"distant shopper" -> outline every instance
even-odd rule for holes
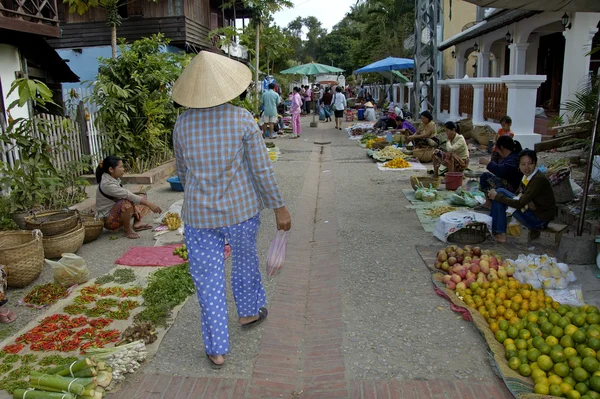
[[[265,108],[262,117],[265,125],[265,130],[267,137],[276,138],[275,126],[278,122],[278,115],[277,108],[281,101],[280,96],[274,91],[275,85],[273,82],[268,85],[268,90],[263,93],[261,97],[261,105]]]
[[[365,90],[364,85],[361,85],[359,90],[358,93],[357,99],[360,104],[364,99],[365,94]]]
[[[369,102],[365,104],[365,106],[364,117],[366,121],[375,121],[376,117],[375,114],[374,105],[370,102]]]
[[[309,87],[311,86],[306,85],[305,98],[304,96],[305,106],[305,111],[307,115],[310,114],[311,110],[311,104],[313,96],[313,90]]]
[[[142,219],[151,211],[155,213],[162,213],[161,208],[148,200],[145,194],[135,194],[123,187],[120,179],[125,174],[125,170],[122,159],[115,156],[108,156],[99,164],[96,170],[96,178],[98,185],[96,192],[96,214],[104,218],[104,227],[109,230],[116,230],[123,228],[124,236],[131,239],[136,239],[140,237],[137,231],[147,230],[151,229],[152,225],[143,223]],[[133,226],[131,221],[133,217]]]
[[[292,94],[290,111],[292,118],[293,138],[298,138],[301,134],[301,126],[300,117],[302,110],[302,98],[300,94],[301,90],[299,87],[294,87]]]
[[[323,95],[323,99],[322,101],[324,105],[325,116],[326,118],[325,122],[330,122],[331,120],[332,105],[333,95],[330,88],[326,87]]]
[[[333,105],[334,113],[336,124],[335,128],[341,130],[342,130],[343,119],[345,110],[347,106],[347,102],[345,97],[340,86],[338,86],[334,95],[333,100]]]

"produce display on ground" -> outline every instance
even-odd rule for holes
[[[384,164],[384,167],[389,168],[395,168],[393,169],[400,168],[408,168],[412,166],[407,161],[402,158],[396,158]]]
[[[162,221],[162,222],[167,225],[168,229],[171,230],[175,230],[179,229],[182,225],[183,223],[178,213],[168,212]]]
[[[504,260],[494,252],[471,246],[459,247],[454,245],[447,247],[432,255],[433,280],[439,294],[446,297],[457,306],[456,310],[467,309],[479,330],[484,336],[490,348],[498,370],[510,391],[519,399],[548,397],[543,395],[580,399],[591,399],[600,398],[600,312],[597,307],[586,305],[576,307],[562,304],[556,301],[541,288],[535,288],[530,284],[518,281],[515,277],[518,271],[515,261]],[[552,279],[565,278],[569,272],[550,257],[529,255],[520,257],[519,269],[540,269],[563,276]]]
[[[59,300],[68,296],[71,290],[60,284],[51,282],[45,284],[34,286],[24,298],[23,297],[22,303],[27,306],[38,308],[42,308],[54,304]]]
[[[439,206],[441,207],[434,208],[424,212],[425,215],[429,216],[438,217],[446,213],[451,212],[458,210],[459,209],[451,206]]]
[[[165,335],[173,316],[194,291],[194,286],[189,274],[188,263],[177,266],[167,267],[156,271],[146,268],[118,268],[112,272],[82,286],[76,287],[71,295],[59,298],[49,309],[46,317],[41,316],[12,337],[3,341],[0,352],[0,389],[9,391],[16,398],[51,398],[54,392],[67,397],[87,399],[104,397],[106,390],[116,389],[116,384],[124,379],[126,374],[135,372],[150,351],[154,355],[158,342]],[[109,380],[104,386],[93,381],[82,384],[84,391],[76,388],[74,381],[67,381],[72,390],[65,389],[63,377],[70,376],[69,365],[74,372],[82,367],[75,377]],[[42,373],[54,375],[40,380]],[[149,350],[144,345],[151,345]],[[31,291],[37,294],[40,290]]]

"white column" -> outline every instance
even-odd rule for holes
[[[441,89],[444,82],[440,80],[437,82],[436,95],[436,99],[435,103],[438,119],[442,112],[441,105]]]
[[[484,111],[484,83],[482,82],[473,81],[471,78],[469,83],[471,83],[473,87],[473,110],[472,121],[474,125],[481,125],[485,123],[483,115]]]
[[[423,99],[423,100],[420,105],[421,112],[428,110],[427,103],[428,87],[424,84],[421,83],[421,95]]]
[[[399,84],[395,84],[392,86],[393,94],[393,101],[395,105],[398,101],[398,90],[400,86]]]
[[[509,46],[510,50],[510,75],[520,75],[525,74],[526,70],[526,61],[527,49],[530,43],[514,43]]]
[[[515,138],[519,140],[523,147],[533,149],[535,144],[541,141],[541,135],[534,133],[535,112],[537,93],[539,87],[546,79],[546,75],[507,75],[500,77],[508,89],[508,98],[507,113],[513,120],[512,128],[515,134]]]
[[[401,104],[400,108],[402,108],[406,101],[405,96],[405,92],[404,87],[405,87],[404,85],[400,85],[400,104]]]
[[[574,93],[586,82],[589,75],[590,63],[590,56],[586,54],[590,51],[593,38],[597,31],[596,25],[598,21],[598,13],[572,13],[570,22],[572,27],[563,32],[565,39],[565,49],[561,95],[561,103],[574,99]]]
[[[478,69],[477,76],[480,78],[484,78],[489,77],[490,73],[489,68],[490,57],[490,53],[488,52],[481,52],[477,54],[478,59],[477,63],[478,65]]]
[[[456,54],[455,65],[455,79],[462,79],[465,75],[465,59],[463,56]]]
[[[409,104],[409,108],[411,111],[412,113],[414,102],[414,97],[413,93],[414,83],[412,82],[410,82],[405,85],[408,87],[408,96],[407,103]],[[418,118],[418,116],[413,116],[414,118]]]
[[[460,80],[456,79],[451,80],[446,80],[450,88],[450,120],[456,121],[456,120],[460,119],[459,110],[460,88]]]

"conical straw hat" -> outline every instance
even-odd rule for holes
[[[374,106],[372,102],[367,102],[365,105],[365,107],[374,107]]]
[[[201,51],[184,70],[173,86],[172,95],[173,100],[183,106],[191,108],[208,108],[223,104],[235,98],[247,89],[252,79],[252,74],[249,68],[237,61],[208,51]]]

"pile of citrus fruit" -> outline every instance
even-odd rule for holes
[[[456,291],[469,307],[478,310],[487,321],[497,341],[504,345],[508,366],[523,376],[533,378],[535,393],[575,399],[600,399],[600,312],[597,307],[585,305],[579,308],[562,305],[543,293],[543,289],[533,290],[529,284],[522,284],[511,278],[480,284],[474,282],[469,289]]]

